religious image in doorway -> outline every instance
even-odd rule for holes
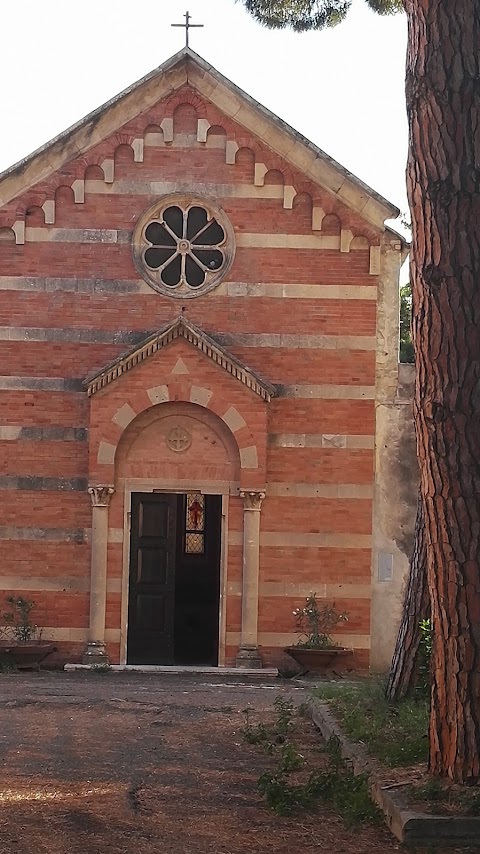
[[[198,493],[190,493],[186,495],[185,510],[185,554],[204,554],[205,522],[205,499],[203,495]]]

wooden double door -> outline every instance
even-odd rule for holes
[[[206,496],[199,493],[180,494],[134,493],[132,497],[131,517],[127,663],[135,664],[186,665],[218,665],[221,520],[221,496]]]

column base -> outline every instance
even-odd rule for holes
[[[245,668],[261,669],[263,665],[257,647],[253,645],[242,645],[240,648],[236,657],[236,667],[240,669]]]
[[[104,642],[96,641],[88,641],[85,651],[82,657],[82,664],[87,665],[107,665],[108,667],[109,662]]]

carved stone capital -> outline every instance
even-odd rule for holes
[[[108,507],[110,502],[110,498],[114,491],[114,487],[106,485],[97,485],[95,486],[88,487],[88,491],[91,497],[93,507]]]
[[[240,491],[240,496],[244,502],[244,510],[253,510],[260,511],[262,502],[265,497],[265,492],[261,491],[251,490],[253,491]]]

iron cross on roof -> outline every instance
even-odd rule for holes
[[[205,25],[201,24],[194,24],[190,23],[191,17],[188,11],[184,15],[185,19],[186,19],[184,24],[171,24],[172,27],[181,27],[185,29],[185,34],[186,40],[185,44],[187,48],[189,45],[189,28],[201,28]]]

